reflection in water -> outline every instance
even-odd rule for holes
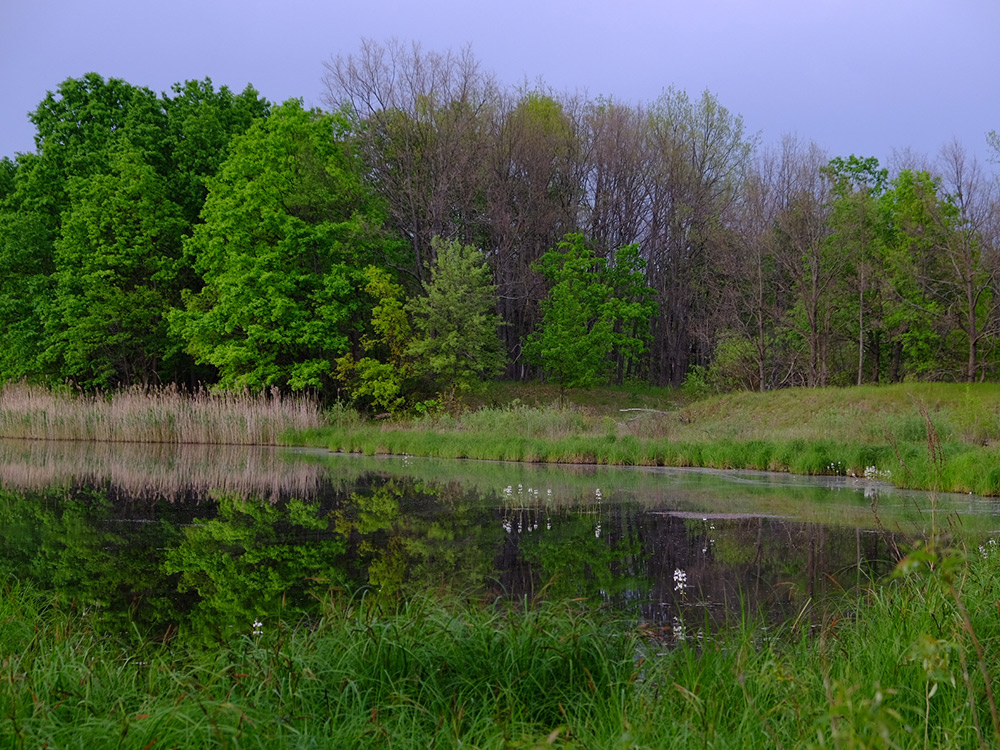
[[[760,611],[772,622],[800,616],[805,608],[885,574],[911,540],[947,519],[950,533],[981,538],[997,524],[992,508],[976,498],[929,498],[846,481],[820,486],[798,479],[762,475],[540,467],[494,463],[362,459],[303,452],[28,443],[0,444],[0,575],[12,574],[90,608],[107,626],[136,626],[161,634],[179,631],[192,637],[218,638],[315,615],[318,600],[374,590],[387,599],[431,590],[474,596],[577,598],[632,613],[675,634],[720,623],[735,612]]]
[[[281,497],[312,497],[318,492],[321,468],[313,464],[289,461],[285,455],[271,448],[255,448],[242,446],[151,443],[110,443],[71,441],[0,440],[0,489],[43,490],[54,486],[95,485],[111,485],[134,499],[175,498],[193,493],[205,495],[211,492],[233,493],[276,500]]]

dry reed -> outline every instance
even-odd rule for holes
[[[277,445],[283,433],[313,429],[321,425],[319,406],[315,399],[304,396],[287,397],[276,390],[257,394],[246,392],[212,392],[203,388],[189,395],[172,386],[156,389],[136,387],[112,393],[80,393],[55,391],[21,383],[0,386],[0,437],[17,439],[190,444]]]

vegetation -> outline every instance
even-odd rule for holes
[[[303,391],[377,412],[422,412],[492,379],[544,380],[564,388],[627,382],[727,391],[932,380],[973,382],[996,377],[1000,363],[998,183],[952,143],[935,162],[913,158],[885,167],[871,157],[833,156],[790,138],[766,149],[716,97],[668,89],[652,103],[632,105],[565,95],[543,88],[504,89],[467,52],[460,55],[365,41],[357,54],[335,57],[327,66],[326,112],[264,101],[250,87],[240,95],[192,80],[163,95],[93,73],[64,82],[33,111],[37,151],[1,161],[0,195],[0,382],[70,383],[85,390],[166,384]]]
[[[790,747],[983,748],[1000,741],[994,686],[1000,670],[996,646],[1000,631],[993,604],[1000,595],[993,569],[1000,560],[994,542],[966,554],[931,544],[903,558],[899,580],[867,589],[811,628],[800,619],[776,631],[749,619],[711,637],[695,623],[677,624],[668,632],[621,622],[579,604],[521,602],[518,606],[415,598],[397,605],[374,598],[329,597],[320,620],[299,623],[251,621],[224,645],[206,649],[179,639],[154,643],[134,634],[111,639],[70,602],[52,600],[9,577],[3,584],[0,647],[5,666],[0,688],[5,736],[18,745],[82,747],[116,737],[129,744],[307,747],[335,740],[359,747],[425,747],[432,744],[508,747],[551,745],[566,747]]]
[[[746,392],[689,400],[676,392],[644,388],[580,389],[572,394],[574,403],[564,403],[559,390],[510,383],[467,394],[464,401],[454,401],[447,412],[435,406],[422,416],[373,421],[340,404],[324,412],[316,401],[303,396],[288,397],[275,390],[256,396],[249,393],[132,389],[108,394],[59,391],[13,383],[0,388],[0,438],[123,442],[317,446],[345,452],[538,462],[752,469],[812,475],[841,475],[879,479],[902,487],[1000,496],[1000,387],[990,384],[924,384],[787,390],[764,394]]]
[[[81,440],[115,442],[237,444],[242,445],[278,445],[282,435],[291,430],[314,429],[321,424],[318,406],[314,400],[301,396],[289,398],[276,391],[257,394],[230,392],[211,393],[204,389],[189,395],[175,388],[153,389],[133,388],[109,394],[96,393],[86,394],[53,390],[21,384],[8,384],[0,387],[0,437],[31,440]]]
[[[608,402],[607,392],[593,391],[605,404],[573,407],[531,406],[517,399],[509,404],[464,412],[377,423],[361,420],[352,412],[338,412],[330,426],[289,439],[347,452],[402,454],[515,461],[633,465],[694,466],[722,469],[752,469],[814,475],[843,475],[885,480],[900,487],[995,495],[1000,494],[1000,389],[993,385],[917,384],[858,388],[790,389],[764,394],[746,392],[706,398],[664,412],[661,401],[646,401],[641,391],[617,391]]]

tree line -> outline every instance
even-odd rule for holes
[[[538,86],[502,87],[467,50],[438,54],[410,44],[364,42],[357,52],[326,63],[325,111],[305,109],[298,100],[272,105],[250,87],[238,94],[204,80],[178,84],[163,94],[95,74],[67,80],[29,115],[36,128],[36,151],[0,163],[0,380],[70,381],[85,388],[165,383],[306,389],[381,409],[399,409],[497,377],[550,380],[564,386],[626,381],[720,389],[887,382],[912,378],[978,380],[996,375],[999,333],[997,181],[954,143],[933,163],[906,153],[889,169],[871,157],[834,157],[791,136],[768,148],[713,96],[668,89],[655,101],[639,105],[567,95]]]

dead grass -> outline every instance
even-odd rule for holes
[[[313,429],[321,425],[320,410],[315,400],[304,396],[287,397],[275,390],[259,394],[216,392],[203,389],[189,395],[174,387],[155,389],[134,388],[112,393],[88,394],[48,389],[19,383],[0,386],[0,437],[13,439],[192,444],[278,445],[284,433]]]

